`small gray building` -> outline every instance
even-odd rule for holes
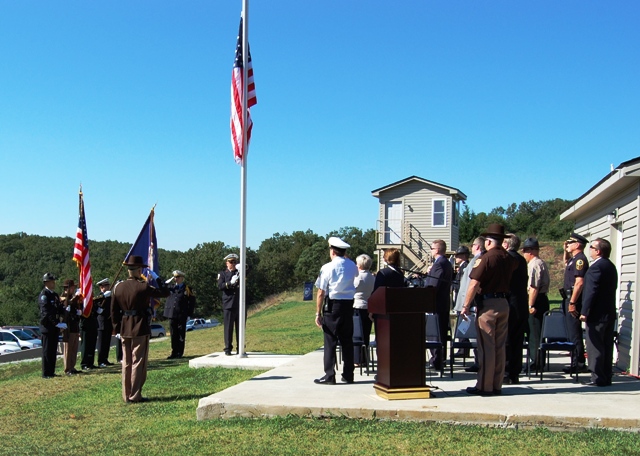
[[[638,259],[640,251],[639,237],[640,183],[640,156],[621,164],[609,173],[578,199],[571,207],[561,214],[560,219],[574,221],[576,231],[591,240],[600,237],[608,240],[612,246],[611,261],[617,266],[619,277],[618,289],[619,297],[617,330],[619,334],[619,340],[614,359],[616,366],[635,375],[640,375],[640,318],[635,317],[639,310],[636,296],[638,280],[640,272]]]
[[[449,252],[455,251],[459,245],[459,226],[460,204],[467,199],[466,195],[456,188],[414,176],[407,178],[372,191],[372,195],[379,199],[379,211],[377,223],[377,234],[376,253],[379,259],[378,268],[382,267],[381,263],[383,249],[394,248],[400,249],[403,268],[425,272],[431,259],[430,242],[436,239],[445,240]]]

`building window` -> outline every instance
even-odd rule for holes
[[[459,223],[460,205],[460,201],[455,201],[455,202],[452,206],[452,225],[457,227]]]
[[[432,226],[436,227],[439,226],[441,227],[446,226],[446,214],[445,210],[446,208],[446,204],[444,199],[433,199],[432,222]]]

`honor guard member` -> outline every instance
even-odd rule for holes
[[[118,283],[113,287],[111,315],[114,331],[121,336],[123,348],[122,377],[122,394],[124,402],[145,402],[149,399],[142,397],[142,389],[147,377],[147,368],[150,331],[150,317],[153,313],[150,303],[151,298],[168,297],[169,291],[153,270],[149,273],[157,280],[158,288],[154,287],[141,276],[141,269],[148,266],[144,263],[142,257],[137,255],[130,255],[123,265],[127,266],[129,275],[128,279]]]
[[[224,325],[224,351],[225,355],[230,356],[233,348],[232,344],[234,328],[236,333],[236,345],[239,353],[239,278],[240,280],[239,271],[236,267],[238,260],[238,255],[234,254],[230,254],[224,257],[226,268],[218,276],[218,287],[222,292],[222,301]]]
[[[110,282],[107,277],[97,283],[100,290],[99,294],[93,301],[97,316],[97,340],[98,362],[99,367],[106,367],[114,364],[108,361],[113,326],[111,319],[111,299]]]
[[[84,370],[96,369],[98,367],[95,363],[95,356],[98,332],[98,322],[97,318],[96,307],[92,307],[90,314],[86,317],[82,316],[80,321],[81,341],[81,368]]]
[[[167,282],[175,281],[175,285],[170,290],[170,294],[166,301],[163,316],[170,319],[171,345],[171,353],[167,359],[182,358],[184,353],[186,333],[186,325],[187,321],[194,312],[196,298],[192,290],[185,282],[185,276],[182,271],[174,270],[171,278]]]
[[[64,309],[64,315],[63,319],[68,327],[62,331],[63,339],[63,350],[64,372],[67,375],[74,375],[80,372],[75,369],[77,359],[79,340],[79,333],[80,331],[79,324],[82,312],[82,298],[77,290],[74,280],[66,279],[63,286],[64,290],[61,300],[62,305]]]
[[[60,329],[66,328],[66,324],[60,322],[60,318],[63,312],[63,310],[59,296],[55,291],[55,285],[56,277],[51,273],[46,273],[43,277],[44,289],[39,293],[38,301],[40,312],[40,331],[42,334],[42,377],[48,379],[55,376],[55,367],[57,354],[58,338]]]
[[[478,293],[480,298],[476,322],[479,364],[478,379],[475,387],[468,387],[466,391],[470,394],[488,396],[501,394],[504,377],[506,354],[505,347],[508,331],[509,305],[508,301],[509,287],[512,274],[516,264],[502,246],[502,242],[505,237],[504,225],[499,224],[490,224],[486,233],[481,234],[485,239],[485,246],[487,251],[482,257],[477,259],[470,273],[470,281],[461,315],[468,314],[475,297]]]
[[[353,348],[353,307],[355,291],[354,279],[359,275],[356,264],[349,259],[345,258],[346,249],[351,246],[337,237],[330,237],[329,241],[331,262],[323,265],[315,284],[318,290],[317,295],[315,322],[317,326],[322,328],[324,333],[324,376],[313,381],[317,384],[330,385],[335,385],[336,346],[339,340],[342,347],[343,363],[342,382],[353,383],[354,379]]]
[[[572,373],[577,369],[578,373],[588,372],[585,362],[585,355],[582,326],[582,322],[578,319],[582,310],[582,291],[584,284],[584,278],[589,267],[589,263],[584,252],[585,247],[588,241],[585,237],[576,233],[572,233],[569,238],[564,243],[564,252],[565,270],[563,288],[561,292],[563,299],[562,309],[564,313],[570,341],[576,344],[577,350],[576,365],[567,366],[562,370],[566,373]]]

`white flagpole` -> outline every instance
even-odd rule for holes
[[[249,53],[248,44],[248,0],[243,0],[243,9],[242,13],[243,19],[242,41],[243,59],[242,95],[243,155],[241,163],[241,206],[240,223],[241,227],[240,238],[240,288],[239,305],[238,358],[243,358],[247,357],[245,350],[246,304],[246,203],[247,184],[246,186],[248,149],[247,144],[248,140],[247,133],[248,128],[247,121],[247,101],[248,57]]]

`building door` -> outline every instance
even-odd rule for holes
[[[401,244],[402,236],[402,202],[398,201],[393,201],[385,203],[385,209],[384,244]]]

